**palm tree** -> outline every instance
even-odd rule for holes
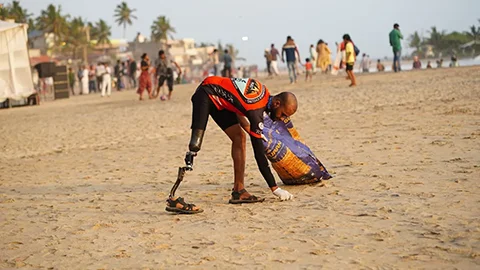
[[[412,35],[409,36],[409,47],[414,48],[415,48],[416,52],[417,53],[421,52],[422,46],[422,40],[420,36],[416,30]]]
[[[15,20],[15,22],[20,23],[27,23],[29,17],[31,16],[26,9],[23,9],[20,5],[19,1],[12,1],[12,3],[9,7],[10,18]]]
[[[61,12],[61,6],[56,7],[50,3],[46,10],[42,10],[40,15],[37,19],[37,25],[38,29],[43,31],[47,33],[51,33],[54,34],[54,40],[56,45],[60,44],[67,32],[68,27],[67,20],[70,16],[68,15],[63,16]]]
[[[438,32],[436,27],[434,26],[432,26],[430,32],[429,30],[430,36],[428,40],[428,43],[434,47],[437,51],[441,51],[443,48],[444,50],[443,46],[444,36],[446,35],[446,31],[444,30],[443,30],[440,32]]]
[[[153,23],[151,27],[151,39],[157,42],[161,41],[162,40],[167,41],[169,36],[172,40],[173,38],[173,33],[176,33],[176,30],[170,25],[170,21],[164,16],[159,16]]]
[[[117,21],[118,25],[123,25],[123,30],[124,30],[123,34],[123,38],[125,38],[126,28],[127,24],[132,26],[132,19],[137,19],[137,18],[133,13],[137,10],[129,8],[126,2],[122,2],[116,7],[114,16],[116,19],[116,23]]]
[[[83,47],[88,46],[86,31],[86,25],[87,25],[81,17],[77,17],[68,23],[67,27],[68,31],[68,35],[65,35],[64,42],[65,40],[65,49],[72,52],[72,58],[76,58],[78,49]]]
[[[97,22],[96,22],[95,26],[91,28],[92,30],[91,34],[92,38],[97,40],[97,45],[100,45],[111,44],[110,39],[109,39],[111,35],[111,27],[103,20],[101,19]]]
[[[476,27],[475,25],[472,25],[469,32],[465,32],[466,35],[473,41],[477,41],[480,35],[480,27]]]

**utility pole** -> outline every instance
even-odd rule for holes
[[[86,44],[84,45],[83,52],[84,63],[87,67],[88,65],[88,60],[87,49],[90,44],[90,27],[87,25],[84,29],[86,33]]]

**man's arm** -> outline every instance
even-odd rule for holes
[[[268,161],[265,155],[265,149],[263,144],[263,140],[262,138],[258,138],[252,135],[250,135],[253,148],[254,152],[255,159],[257,163],[257,165],[263,177],[267,183],[272,192],[276,190],[278,187],[276,183],[275,179],[270,169]]]
[[[178,62],[173,61],[172,62],[176,67],[178,71],[178,75],[181,75],[182,73],[180,66],[176,63]]]
[[[300,64],[301,62],[300,58],[301,59],[298,48],[299,47],[295,46],[295,50],[297,54],[299,59],[298,59],[299,61]]]
[[[284,47],[282,47],[282,51],[281,56],[282,62],[286,62],[284,60],[284,54],[285,50]]]

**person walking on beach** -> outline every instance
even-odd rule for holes
[[[389,36],[390,44],[392,48],[394,56],[393,63],[394,72],[398,72],[401,71],[401,65],[400,63],[402,46],[401,48],[401,39],[403,39],[403,36],[400,31],[398,22],[397,24],[396,22],[393,29],[389,34]]]
[[[232,77],[232,64],[233,60],[231,56],[229,55],[229,51],[225,49],[224,52],[223,63],[224,61],[224,70],[223,68],[224,77]]]
[[[355,62],[355,52],[354,45],[349,35],[345,34],[343,38],[345,45],[345,54],[346,70],[348,77],[349,78],[351,82],[350,87],[352,87],[356,86],[356,79],[353,70]]]
[[[271,67],[272,73],[276,76],[280,75],[279,74],[278,67],[278,57],[280,56],[279,51],[275,48],[274,44],[271,44],[270,54],[271,54],[272,59],[271,63]]]
[[[75,95],[74,87],[75,83],[75,73],[73,71],[72,67],[69,67],[68,70],[68,79],[69,87],[71,91],[72,95]]]
[[[309,51],[310,53],[310,61],[314,61],[316,62],[317,60],[317,55],[319,54],[317,54],[315,46],[312,44],[311,43]],[[312,72],[315,73],[316,71],[316,64],[314,66],[312,63]]]
[[[150,60],[147,54],[145,52],[141,57],[142,61],[141,62],[141,74],[139,80],[139,86],[137,92],[139,95],[139,100],[143,100],[143,93],[146,88],[147,91],[150,99],[152,99],[152,84],[150,75],[149,71],[150,65]]]
[[[95,77],[96,79],[95,73],[95,69],[93,65],[90,65],[88,77],[89,79],[89,93],[95,92],[96,93],[97,91],[96,86],[96,82]]]
[[[296,63],[297,59],[296,56],[300,57],[300,55],[298,51],[298,49],[291,36],[287,36],[287,40],[285,44],[284,45],[283,44],[281,56],[282,54],[282,62],[285,62],[284,53],[286,57],[288,71],[289,73],[290,83],[293,84],[297,82],[297,78]]]
[[[213,66],[213,75],[215,76],[219,76],[220,74],[220,65],[219,54],[217,49],[214,49],[212,53],[211,54],[211,59]]]
[[[112,84],[111,80],[112,80],[111,76],[112,72],[110,66],[109,68],[108,63],[104,62],[106,63],[103,63],[104,67],[104,72],[102,76],[102,80],[101,97],[104,97],[106,93],[108,97],[110,97],[112,88]]]
[[[129,66],[129,74],[131,82],[131,83],[133,86],[133,88],[136,88],[137,86],[136,74],[137,70],[137,64],[135,60],[134,59],[130,59]]]
[[[266,58],[266,63],[267,67],[268,77],[271,77],[272,75],[272,67],[271,69],[272,56],[268,48],[266,48],[264,54],[265,60]]]
[[[327,73],[328,69],[328,65],[329,66],[331,62],[330,58],[331,54],[330,50],[326,44],[322,39],[320,39],[317,44],[317,48],[316,49],[318,57],[317,56],[317,61],[316,65],[318,69],[319,67],[322,73]]]
[[[158,54],[160,56],[156,59],[155,63],[156,69],[156,77],[158,81],[158,85],[156,91],[156,95],[153,96],[156,98],[160,95],[160,90],[166,82],[168,89],[168,100],[170,100],[173,91],[174,83],[174,74],[173,65],[177,71],[178,78],[182,73],[180,66],[176,62],[172,60],[172,58],[167,57],[166,53],[161,49]]]
[[[305,66],[306,74],[305,81],[312,81],[313,71],[313,67],[312,63],[311,63],[309,58],[306,58],[305,61],[306,61]]]
[[[294,197],[289,192],[278,187],[265,154],[263,128],[264,113],[268,113],[274,120],[289,117],[297,111],[297,100],[294,94],[286,91],[272,97],[268,89],[259,81],[252,79],[228,78],[212,76],[207,78],[200,84],[191,98],[193,110],[192,114],[191,137],[189,144],[189,151],[185,159],[188,166],[193,166],[193,157],[200,151],[209,116],[215,121],[232,142],[231,150],[233,162],[234,176],[234,184],[229,203],[235,204],[263,202],[264,198],[259,198],[248,193],[244,185],[246,156],[246,132],[250,137],[256,162],[261,173],[273,194],[282,200],[290,200]],[[203,211],[194,205],[185,203],[184,198],[168,198],[166,211],[186,213],[199,213]]]
[[[360,61],[360,65],[362,72],[367,73],[369,72],[369,68],[371,63],[370,62],[369,56],[364,53],[363,52],[361,63]]]
[[[89,94],[89,71],[87,67],[87,65],[83,65],[82,68],[82,74],[80,82],[81,82],[81,87],[82,95],[86,95]]]

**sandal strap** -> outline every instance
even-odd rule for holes
[[[189,211],[193,210],[193,208],[197,205],[193,204],[189,204],[184,201],[184,198],[180,197],[179,196],[176,200],[168,199],[167,202],[168,203],[170,207],[176,207],[178,203],[182,205],[182,208],[178,208],[181,209]]]
[[[235,200],[238,200],[240,197],[240,195],[247,192],[246,189],[241,189],[243,190],[236,191],[232,191],[231,196],[232,194],[232,198]]]

